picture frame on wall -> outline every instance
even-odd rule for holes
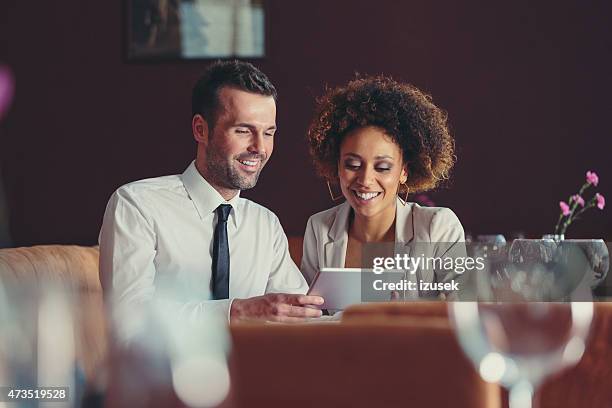
[[[167,60],[189,60],[235,58],[246,58],[253,59],[265,57],[266,32],[265,25],[266,21],[265,0],[126,0],[127,8],[126,14],[127,34],[126,52],[128,61]]]

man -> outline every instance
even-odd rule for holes
[[[287,240],[277,217],[269,210],[239,196],[239,191],[254,187],[261,171],[272,154],[276,127],[276,90],[265,75],[251,64],[237,61],[214,63],[194,86],[192,98],[192,134],[197,143],[196,159],[183,174],[138,181],[123,186],[114,193],[107,206],[100,235],[100,262],[101,280],[106,290],[112,290],[111,297],[115,306],[132,306],[171,294],[173,299],[179,294],[181,310],[189,314],[216,313],[231,318],[261,318],[278,321],[299,321],[307,317],[318,317],[322,312],[309,306],[323,304],[323,298],[305,295],[308,285],[289,256]]]

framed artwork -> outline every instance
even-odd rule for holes
[[[265,56],[265,21],[266,17],[264,0],[127,0],[127,44],[126,48],[128,60],[191,59],[244,58],[260,58]]]

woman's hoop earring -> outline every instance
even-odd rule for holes
[[[398,198],[403,206],[406,206],[409,193],[409,189],[405,181],[404,183],[400,183],[400,186],[405,186],[406,191],[405,198],[402,199],[401,195],[400,197],[400,192],[398,187]]]
[[[335,202],[339,200],[344,196],[341,194],[335,197],[334,196],[332,190],[331,185],[329,181],[327,181],[327,184],[331,199]]]

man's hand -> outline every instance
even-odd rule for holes
[[[323,297],[294,294],[288,294],[272,293],[261,296],[244,299],[234,299],[231,306],[230,315],[231,320],[238,319],[262,319],[280,322],[300,322],[308,318],[320,317],[322,313],[319,309],[311,307],[322,305],[324,301]]]

